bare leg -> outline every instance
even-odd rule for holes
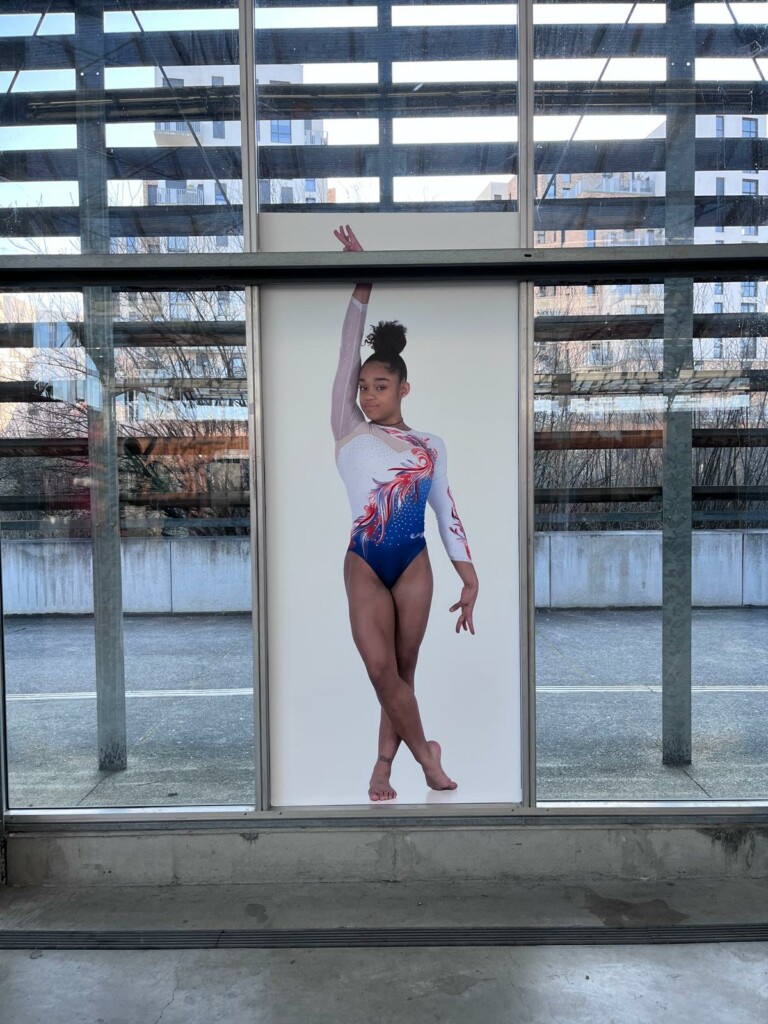
[[[415,690],[415,672],[420,648],[428,623],[433,587],[432,572],[426,548],[411,564],[402,575],[391,592],[395,603],[395,650],[398,673],[411,689]],[[391,799],[397,795],[390,785],[391,765],[402,741],[382,707],[379,734],[378,758],[373,770],[369,791],[370,799]]]
[[[456,785],[441,768],[439,745],[425,737],[414,692],[398,674],[395,647],[396,614],[394,597],[365,562],[354,553],[347,553],[344,565],[345,584],[347,590],[353,638],[363,660],[379,700],[397,734],[405,742],[424,771],[427,784],[433,789],[455,789]]]

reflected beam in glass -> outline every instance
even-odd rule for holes
[[[123,771],[127,766],[127,754],[118,471],[114,455],[117,437],[114,380],[114,343],[112,325],[112,292],[107,286],[84,288],[84,342],[88,360],[88,450],[89,458],[97,703],[98,764],[101,771]],[[105,46],[103,3],[93,0],[80,4],[75,16],[76,89],[82,100],[77,107],[78,164],[81,246],[82,254],[109,253],[110,241],[106,155]]]

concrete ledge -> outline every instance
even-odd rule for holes
[[[567,825],[388,828],[301,827],[273,829],[252,827],[239,832],[204,830],[157,832],[10,834],[7,850],[8,880],[11,885],[40,886],[218,884],[304,882],[356,882],[510,880],[540,881],[606,879],[762,878],[768,876],[768,826]]]

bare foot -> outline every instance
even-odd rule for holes
[[[389,763],[378,760],[374,767],[369,785],[368,795],[371,801],[379,801],[395,799],[397,794],[390,784],[390,776],[391,768]]]
[[[450,779],[443,769],[441,762],[441,746],[435,741],[427,741],[429,752],[428,758],[422,765],[427,783],[433,790],[457,790],[457,783]]]

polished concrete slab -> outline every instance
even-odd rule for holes
[[[210,1024],[220,1021],[250,1021],[274,1024],[351,1024],[371,1020],[394,1024],[472,1024],[595,1024],[655,1024],[662,1016],[679,1022],[753,1024],[768,1017],[768,942],[722,944],[502,947],[153,951],[0,951],[0,1010],[3,1019],[19,1024]],[[668,882],[527,883],[502,881],[445,883],[117,886],[93,888],[9,887],[0,890],[0,931],[242,929],[569,926],[625,927],[766,922],[768,918],[768,893],[763,879],[699,880]]]
[[[655,1024],[663,1018],[686,1024],[702,1021],[712,1024],[755,1024],[768,1018],[768,943],[672,946],[397,949],[327,949],[149,952],[0,952],[0,1001],[4,1019],[21,1024],[213,1024],[218,1021],[281,1024],[358,1024],[364,1020],[390,1024],[591,1024]]]

